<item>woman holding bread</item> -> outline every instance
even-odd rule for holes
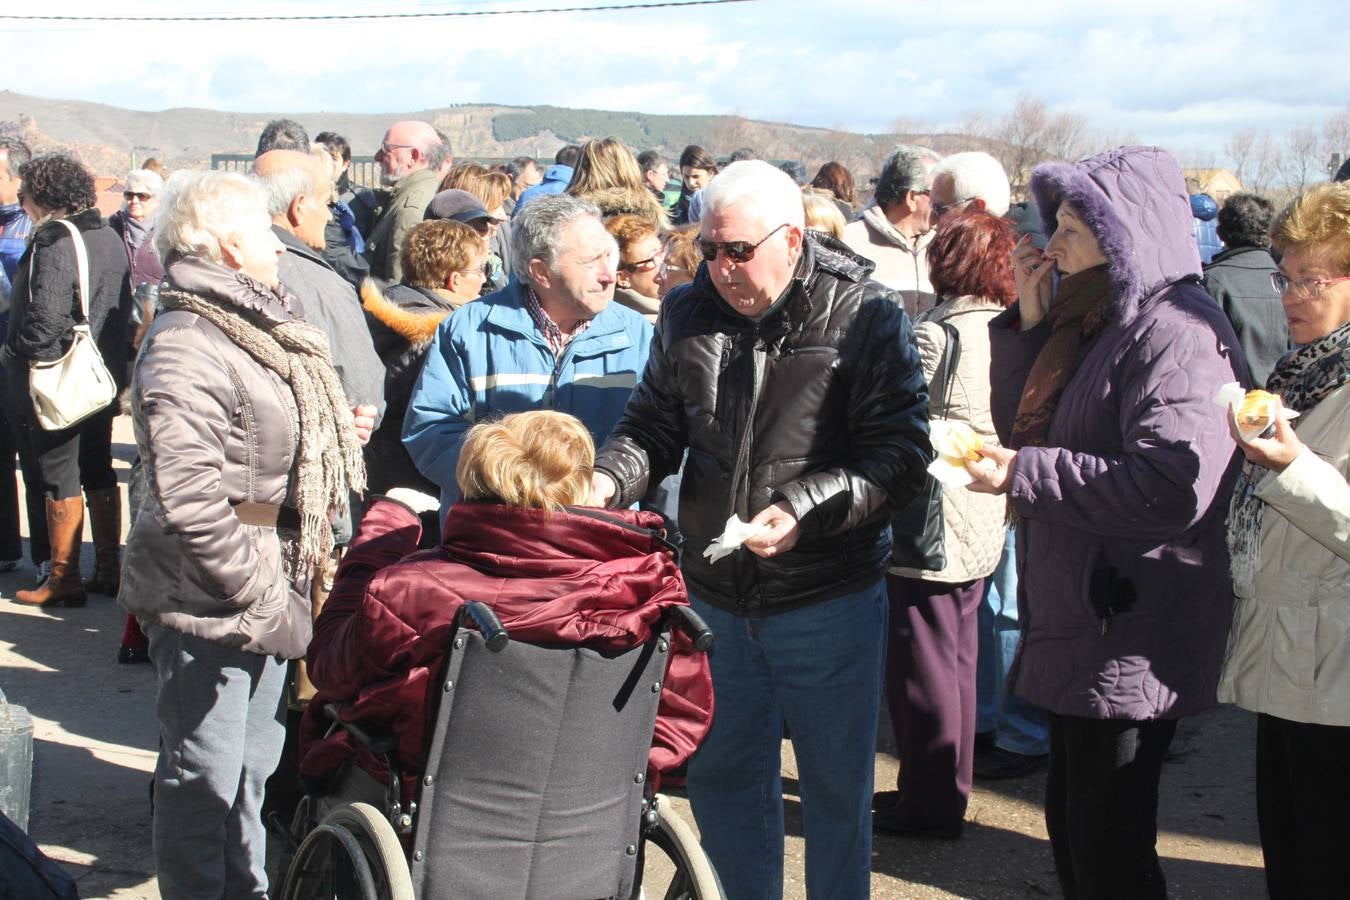
[[[1203,289],[1184,179],[1176,160],[1158,147],[1124,147],[1072,164],[1037,165],[1029,183],[1050,239],[1043,253],[1025,239],[1012,254],[1019,301],[991,322],[992,413],[1003,447],[987,446],[980,453],[994,464],[968,465],[976,490],[1008,494],[1017,521],[1018,607],[1024,636],[1009,676],[1011,692],[1048,711],[1050,748],[1045,817],[1059,880],[1067,900],[1149,900],[1168,896],[1156,849],[1158,787],[1162,763],[1180,718],[1214,705],[1232,603],[1224,529],[1228,498],[1239,467],[1224,409],[1212,402],[1221,385],[1248,378],[1232,325]]]
[[[952,839],[960,836],[972,782],[976,715],[977,619],[985,582],[999,563],[1005,535],[1005,498],[944,486],[942,500],[946,564],[938,571],[893,567],[886,576],[890,612],[885,675],[887,702],[897,744],[903,791],[880,791],[874,798],[873,827],[893,833]],[[930,384],[930,415],[968,426],[963,433],[974,444],[997,441],[990,413],[989,322],[1016,299],[1010,254],[1017,240],[1010,223],[980,208],[944,217],[927,249],[930,277],[942,301],[917,319],[914,330],[925,378]],[[948,384],[939,376],[945,355],[956,353]],[[956,329],[958,347],[951,347],[944,324]]]
[[[1350,636],[1350,350],[1350,183],[1330,183],[1317,186],[1293,202],[1272,226],[1272,243],[1283,255],[1274,285],[1279,289],[1295,349],[1280,360],[1266,385],[1279,399],[1268,422],[1249,422],[1243,429],[1248,435],[1265,423],[1272,429],[1244,441],[1235,420],[1232,431],[1247,461],[1234,493],[1228,523],[1235,598],[1234,617],[1219,697],[1257,712],[1257,807],[1268,889],[1271,898],[1318,898],[1344,895],[1344,851],[1350,840]]]

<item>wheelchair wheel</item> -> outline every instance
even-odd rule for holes
[[[655,824],[645,833],[640,883],[647,898],[663,897],[667,900],[724,900],[725,896],[719,878],[689,824],[674,811],[669,798],[659,794],[655,797],[657,817]]]
[[[377,809],[365,803],[350,803],[335,808],[302,841],[285,876],[278,900],[415,900],[403,849],[391,825]]]

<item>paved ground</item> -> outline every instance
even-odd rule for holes
[[[151,858],[147,782],[155,756],[154,677],[148,666],[119,666],[115,661],[123,614],[110,599],[93,597],[88,608],[47,613],[6,602],[33,577],[30,568],[0,578],[0,686],[12,702],[28,707],[35,719],[37,742],[30,831],[45,850],[78,877],[83,898],[158,898]],[[1228,707],[1184,722],[1164,773],[1160,849],[1173,898],[1192,900],[1264,897],[1254,817],[1253,769],[1254,719]],[[880,898],[1038,898],[1058,896],[1039,806],[1044,780],[1038,776],[1014,782],[978,784],[969,808],[965,837],[954,843],[938,843],[879,836],[874,845],[873,896]],[[790,746],[785,745],[784,775],[790,813],[786,897],[804,898],[801,829]],[[876,778],[885,787],[895,778],[896,763],[884,738],[877,757]],[[133,450],[126,419],[119,419],[115,440],[123,474]],[[90,569],[92,549],[85,538],[85,570]]]

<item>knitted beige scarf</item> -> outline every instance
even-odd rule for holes
[[[319,328],[298,320],[273,324],[228,308],[201,295],[167,290],[159,294],[162,307],[193,312],[217,327],[235,344],[286,382],[293,393],[299,416],[299,441],[293,469],[294,502],[300,518],[299,561],[311,565],[327,558],[335,543],[328,519],[332,511],[346,507],[349,490],[358,493],[365,489],[365,471],[362,450],[351,422],[350,408],[334,369],[326,336]]]

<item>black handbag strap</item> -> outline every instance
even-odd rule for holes
[[[949,409],[953,374],[960,358],[960,340],[959,331],[948,322],[942,321],[934,323],[946,333],[946,344],[942,358],[939,362],[934,378],[935,382],[940,381],[942,388],[941,414],[945,416]],[[936,414],[932,407],[931,384],[930,387],[930,419]]]

